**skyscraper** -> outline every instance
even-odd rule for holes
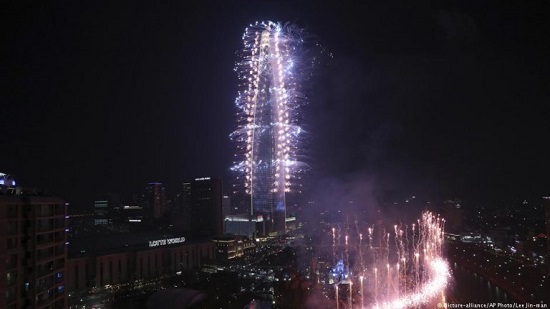
[[[179,192],[177,193],[175,201],[175,206],[172,213],[171,220],[174,226],[176,231],[181,232],[191,232],[191,182],[184,182]]]
[[[237,71],[242,84],[236,102],[240,116],[237,130],[231,134],[231,138],[239,144],[237,158],[232,170],[238,173],[238,191],[243,191],[250,195],[250,215],[262,215],[266,223],[266,234],[285,234],[286,203],[285,194],[296,187],[297,174],[303,169],[303,165],[298,159],[298,146],[302,130],[300,126],[297,110],[304,97],[299,91],[299,81],[300,71],[294,69],[301,64],[297,53],[303,41],[300,35],[300,30],[294,27],[272,22],[259,22],[246,29],[243,37],[244,45],[241,61],[237,63]]]
[[[203,237],[206,236],[212,236],[221,234],[223,230],[222,227],[223,223],[222,212],[222,182],[220,178],[206,177],[200,177],[202,178],[197,178],[190,184],[190,203],[188,215],[190,219],[190,234]]]
[[[145,192],[143,198],[143,205],[146,215],[152,218],[157,219],[161,218],[166,206],[166,195],[164,186],[160,183],[149,183],[145,189]]]
[[[224,194],[222,198],[222,220],[223,220],[228,216],[231,214],[231,202],[229,196]]]
[[[460,200],[455,199],[453,200],[448,200],[444,201],[444,206],[443,213],[445,220],[445,230],[451,233],[460,234],[463,230],[463,211]]]
[[[101,199],[103,200],[98,200],[94,201],[94,225],[100,225],[107,226],[111,224],[109,216],[110,214],[109,209],[109,205],[108,200],[105,200]]]

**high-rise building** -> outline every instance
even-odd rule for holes
[[[0,227],[0,246],[4,246],[0,251],[0,290],[5,295],[0,302],[0,308],[66,308],[65,279],[66,247],[66,229],[65,225],[66,213],[66,205],[61,198],[36,195],[36,191],[27,195],[23,189],[16,193],[0,189]]]
[[[93,214],[93,221],[95,233],[103,234],[106,233],[111,233],[115,231],[118,231],[122,224],[121,220],[121,216],[120,197],[118,194],[108,193],[100,196],[94,201]]]
[[[222,198],[222,220],[226,218],[227,216],[231,215],[231,201],[229,196],[224,194]]]
[[[266,234],[274,235],[286,233],[286,201],[285,194],[293,189],[298,190],[298,175],[303,169],[304,165],[300,162],[298,145],[303,131],[299,125],[298,107],[305,97],[299,91],[300,70],[295,71],[295,66],[300,65],[297,59],[299,48],[303,40],[295,35],[300,31],[292,26],[283,26],[279,23],[269,22],[259,22],[246,29],[243,36],[244,46],[242,61],[237,63],[236,69],[243,84],[236,101],[240,114],[237,130],[230,137],[238,143],[237,161],[231,169],[238,173],[238,183],[242,185],[241,190],[250,195],[250,216],[262,215],[266,227]]]
[[[153,182],[148,184],[145,190],[143,197],[143,207],[147,216],[150,218],[157,219],[161,218],[166,207],[166,195],[164,186],[160,183]]]
[[[461,205],[461,201],[457,200],[446,200],[444,203],[443,216],[445,219],[445,230],[450,233],[455,233],[459,234],[459,233],[463,232],[463,210]]]
[[[250,206],[251,199],[249,195],[243,192],[238,191],[233,193],[230,197],[231,201],[231,208],[230,215],[247,216],[249,217],[254,216],[254,213]]]
[[[128,232],[134,232],[146,230],[149,228],[145,223],[144,217],[145,219],[143,207],[136,205],[125,205],[121,207],[121,220],[123,224]]]
[[[190,219],[190,234],[198,236],[212,236],[222,234],[223,230],[222,205],[222,182],[220,178],[206,177],[197,178],[190,184],[190,203],[188,215]]]
[[[184,182],[179,192],[177,193],[175,201],[175,205],[172,212],[172,223],[176,231],[181,232],[189,232],[191,228],[191,216],[190,218],[191,210],[191,182]]]
[[[182,214],[189,213],[190,209],[191,195],[191,184],[190,182],[186,182],[182,184],[181,190],[177,195],[176,200],[175,213],[180,214]]]
[[[108,200],[98,200],[94,201],[94,225],[108,226],[110,223],[110,218],[109,205]]]

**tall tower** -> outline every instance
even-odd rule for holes
[[[230,135],[238,144],[237,160],[231,170],[238,172],[238,183],[242,186],[239,191],[243,191],[250,196],[250,215],[262,215],[266,225],[266,234],[285,234],[286,205],[285,194],[295,188],[298,173],[304,168],[298,159],[298,142],[302,133],[297,110],[304,97],[299,91],[299,79],[301,72],[294,69],[300,65],[298,53],[303,41],[297,28],[270,22],[258,22],[246,29],[243,36],[244,48],[236,67],[241,83],[236,103],[239,112],[238,129]]]

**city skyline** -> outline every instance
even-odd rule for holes
[[[229,180],[233,149],[227,137],[234,127],[234,90],[238,83],[233,71],[243,27],[257,19],[288,20],[303,26],[334,57],[322,64],[319,80],[314,83],[306,110],[313,117],[304,125],[310,136],[312,176],[308,188],[333,181],[344,183],[366,178],[378,194],[418,194],[485,199],[516,194],[534,197],[548,195],[550,163],[544,157],[544,139],[550,130],[544,105],[549,99],[547,49],[542,1],[494,7],[489,3],[468,3],[450,2],[433,7],[420,3],[414,7],[400,3],[370,4],[363,7],[305,2],[298,4],[251,4],[244,1],[233,5],[215,1],[217,9],[205,4],[148,7],[137,5],[128,11],[122,4],[105,7],[99,4],[10,6],[3,89],[1,96],[5,118],[0,128],[7,133],[0,137],[2,172],[15,175],[22,185],[44,188],[74,204],[91,204],[96,195],[112,191],[129,194],[152,180],[168,184],[171,193],[186,180],[209,175]]]
[[[9,4],[1,59],[0,116],[0,220],[5,227],[0,237],[3,248],[0,286],[7,294],[0,307],[181,308],[393,308],[481,305],[548,307],[550,285],[550,165],[546,143],[550,130],[550,76],[548,3],[543,0],[512,3],[461,0],[408,2],[403,0],[353,3],[306,1],[271,2],[213,0],[201,2],[151,3],[89,2]]]

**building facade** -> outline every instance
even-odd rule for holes
[[[214,260],[215,256],[214,244],[210,240],[187,242],[184,237],[148,236],[141,237],[132,239],[124,236],[112,237],[111,242],[104,247],[87,244],[87,246],[76,244],[76,250],[69,257],[67,264],[66,286],[69,292],[89,289],[95,287],[102,287],[106,285],[114,285],[126,283],[136,280],[145,280],[168,275],[174,275],[180,271],[194,270],[200,268],[204,262]]]
[[[165,189],[162,183],[153,182],[148,184],[145,189],[143,196],[143,207],[147,216],[153,219],[157,219],[161,218],[166,207],[166,202],[167,202]]]
[[[219,262],[225,262],[236,259],[249,257],[255,253],[256,247],[254,242],[252,238],[242,236],[230,235],[223,235],[212,238],[212,240],[216,247],[216,260]]]
[[[66,204],[61,198],[21,194],[12,195],[0,195],[0,227],[0,244],[3,248],[0,252],[0,259],[4,262],[0,263],[0,290],[5,292],[5,296],[0,302],[0,308],[65,308],[67,304],[66,299],[65,269],[66,265]]]
[[[444,201],[443,216],[445,219],[445,232],[459,234],[463,231],[463,211],[461,201],[456,199],[454,200],[448,200]]]
[[[105,200],[101,199],[103,200],[98,200],[94,201],[94,225],[98,225],[107,227],[108,226],[112,224],[110,216],[109,204],[108,200]]]
[[[184,191],[182,197],[184,198],[183,213],[180,218],[185,226],[184,229],[190,235],[201,237],[208,237],[218,235],[223,233],[223,218],[222,201],[223,197],[222,179],[214,177],[202,177],[196,179],[184,186]]]

